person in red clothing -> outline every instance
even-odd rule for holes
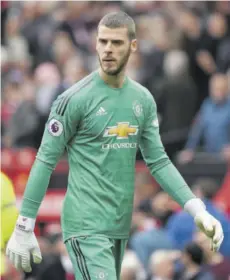
[[[230,217],[230,199],[229,201],[230,193],[230,166],[229,164],[229,168],[224,180],[224,181],[220,189],[217,193],[214,199],[215,204],[221,209]]]

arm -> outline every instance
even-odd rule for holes
[[[37,154],[36,159],[31,170],[24,195],[19,217],[17,221],[15,229],[8,243],[6,251],[7,255],[16,268],[25,270],[27,272],[31,271],[30,258],[30,254],[31,252],[35,263],[39,263],[42,259],[40,249],[36,238],[34,234],[35,219],[37,215],[40,205],[45,195],[47,189],[51,174],[64,150],[76,132],[78,123],[80,122],[81,114],[77,104],[73,99],[75,97],[69,98],[64,95],[63,99],[59,98],[52,107],[50,115],[47,123],[45,129],[41,145]]]
[[[204,106],[202,106],[199,112],[194,124],[193,124],[192,128],[189,133],[188,138],[188,140],[185,147],[186,150],[195,150],[201,138],[203,132],[204,124],[204,115],[203,110],[204,112]]]
[[[152,175],[162,187],[169,195],[183,207],[186,202],[190,199],[195,198],[194,194],[191,191],[184,180],[170,160],[166,154],[160,138],[159,131],[159,127],[157,119],[157,112],[156,105],[152,97],[148,102],[149,108],[148,106],[146,117],[145,126],[142,132],[140,147],[143,157]]]
[[[222,149],[222,155],[224,159],[228,162],[230,162],[230,121],[227,128],[227,138],[228,136],[227,142]],[[230,112],[230,107],[229,110]]]
[[[178,162],[181,164],[187,163],[191,161],[193,159],[195,150],[202,136],[203,131],[204,127],[204,118],[205,104],[204,102],[197,117],[196,118],[195,122],[192,127],[189,133],[187,142],[185,146],[185,149],[179,153]]]
[[[43,136],[41,144],[37,154],[36,159],[31,170],[27,184],[24,194],[23,200],[20,212],[21,215],[31,218],[36,218],[40,205],[44,197],[49,183],[50,177],[58,161],[64,152],[65,148],[69,141],[74,135],[76,132],[77,125],[80,120],[80,110],[74,107],[76,103],[71,101],[70,99],[64,112],[60,112],[59,106],[64,106],[62,104],[63,100],[57,100],[51,108],[51,112],[46,125]]]
[[[218,250],[223,240],[223,231],[220,223],[206,211],[206,208],[203,202],[194,195],[182,177],[179,172],[168,158],[164,150],[159,133],[159,127],[157,119],[157,111],[155,103],[151,95],[147,101],[148,105],[148,109],[146,109],[146,118],[145,125],[142,132],[140,147],[145,161],[152,175],[166,192],[190,214],[194,219],[197,225],[206,235],[212,239],[212,250]]]

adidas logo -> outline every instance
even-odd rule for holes
[[[102,107],[100,107],[96,114],[96,116],[106,115],[107,114],[106,110]]]

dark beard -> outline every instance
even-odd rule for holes
[[[127,53],[121,62],[120,66],[118,67],[119,68],[113,71],[104,71],[101,60],[99,56],[98,55],[100,65],[102,70],[103,70],[103,72],[107,74],[108,75],[112,76],[116,76],[123,70],[127,63],[131,52],[131,48],[129,46],[129,51],[128,49]]]

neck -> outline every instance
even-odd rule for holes
[[[114,75],[110,75],[106,74],[100,67],[99,72],[99,74],[103,81],[111,87],[116,88],[121,88],[123,85],[125,79],[125,75],[124,70],[119,73],[120,74]]]

